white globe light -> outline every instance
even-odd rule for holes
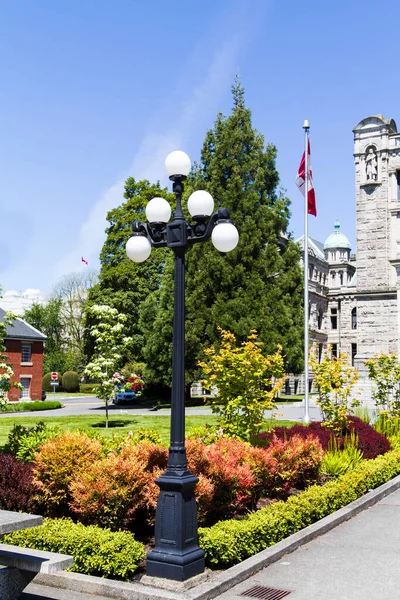
[[[203,190],[198,190],[191,194],[188,200],[188,209],[191,216],[193,217],[202,215],[209,216],[212,214],[214,207],[214,201],[211,195],[207,191]]]
[[[146,207],[146,217],[150,223],[158,222],[167,223],[171,216],[171,208],[169,203],[164,198],[156,197],[149,201]]]
[[[126,247],[126,251],[129,258],[133,261],[139,263],[143,262],[150,256],[151,250],[151,245],[149,241],[145,236],[139,235],[134,235],[127,240]]]
[[[191,162],[188,155],[182,151],[172,151],[167,157],[165,161],[165,166],[167,173],[169,177],[176,175],[188,176],[191,166]]]
[[[234,249],[238,245],[239,236],[237,228],[232,223],[226,222],[217,224],[214,229],[211,236],[212,242],[216,249],[222,252],[228,252]]]

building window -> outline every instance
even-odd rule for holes
[[[318,328],[319,329],[321,330],[322,329],[323,319],[323,312],[321,308],[320,308],[318,312],[317,320]]]
[[[318,363],[320,364],[322,359],[323,349],[323,345],[324,344],[320,343],[318,345]]]
[[[21,391],[20,396],[22,398],[30,398],[30,390],[31,378],[25,377],[21,377],[20,382],[23,387]]]
[[[355,362],[355,357],[357,353],[357,345],[356,343],[352,343],[351,346],[351,363],[353,367]]]
[[[332,344],[331,354],[331,358],[337,358],[337,354],[338,346],[335,342],[335,344]]]
[[[397,190],[397,198],[400,202],[400,170],[397,170],[396,172]]]
[[[357,329],[357,311],[356,307],[354,307],[351,312],[351,323],[352,329]]]
[[[331,323],[331,329],[337,330],[337,308],[331,308],[331,317],[330,315]]]
[[[343,272],[340,272],[339,276],[340,278],[340,285],[343,285]]]
[[[22,343],[21,360],[21,362],[26,363],[32,362],[31,361],[31,344],[27,343]]]

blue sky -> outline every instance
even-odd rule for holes
[[[399,0],[348,0],[329,3],[313,0],[301,4],[296,0],[204,0],[200,2],[151,0],[0,0],[0,201],[1,205],[0,284],[4,291],[37,288],[46,293],[65,274],[85,268],[81,255],[96,269],[106,226],[106,212],[121,203],[123,182],[128,175],[165,180],[163,161],[168,152],[178,148],[184,150],[196,161],[206,132],[220,110],[227,115],[231,107],[231,84],[236,73],[240,73],[255,127],[277,146],[281,184],[293,202],[290,228],[297,238],[303,231],[303,202],[294,182],[303,148],[303,119],[309,119],[318,218],[310,217],[310,235],[324,241],[338,218],[355,251],[355,208],[352,128],[364,117],[379,113],[400,122],[398,59],[398,27],[400,11]]]

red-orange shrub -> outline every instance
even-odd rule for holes
[[[83,472],[78,473],[73,479],[70,486],[72,495],[71,508],[81,521],[92,524],[98,524],[114,529],[135,527],[135,521],[139,519],[142,523],[153,522],[159,489],[154,480],[165,470],[167,459],[167,449],[148,441],[144,441],[138,444],[127,440],[121,447],[119,452],[113,452],[101,460],[97,461]]]
[[[71,500],[70,487],[71,479],[94,464],[102,456],[102,449],[100,441],[91,438],[84,433],[77,431],[72,432],[68,431],[60,436],[47,441],[35,455],[34,470],[34,482],[41,492],[41,496],[46,504],[49,515],[56,516],[68,514],[68,505]]]
[[[318,476],[318,469],[323,456],[323,449],[318,439],[311,435],[305,438],[299,435],[295,435],[287,440],[283,440],[274,436],[271,444],[264,450],[269,467],[266,478],[264,491],[265,495],[280,497],[286,497],[291,488],[303,489],[308,485],[315,482]]]
[[[207,446],[196,440],[187,440],[188,468],[201,479],[196,488],[196,494],[199,510],[199,521],[213,522],[219,519],[226,519],[243,513],[254,508],[263,490],[268,463],[265,451],[253,447],[249,444],[235,438],[223,438]]]
[[[139,510],[154,511],[155,506],[154,497],[150,489],[155,486],[152,472],[147,470],[144,462],[131,453],[123,456],[115,453],[96,461],[86,469],[80,472],[73,478],[70,488],[72,496],[70,507],[83,523],[101,525],[114,530],[131,526]]]

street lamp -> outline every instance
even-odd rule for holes
[[[184,152],[174,151],[168,155],[165,164],[169,178],[172,182],[176,200],[176,207],[171,221],[171,207],[164,198],[154,198],[147,203],[146,211],[147,223],[137,221],[133,222],[133,234],[127,242],[126,249],[128,257],[135,262],[143,262],[149,257],[152,247],[170,247],[175,254],[174,281],[174,307],[170,444],[167,468],[164,474],[155,481],[160,489],[157,505],[155,529],[155,546],[147,558],[147,575],[182,581],[204,572],[204,552],[198,547],[197,514],[194,489],[198,479],[188,470],[185,445],[185,411],[184,402],[185,380],[185,264],[184,260],[186,251],[192,244],[206,241],[211,237],[213,245],[222,253],[235,249],[239,238],[238,231],[229,218],[229,210],[222,208],[213,213],[214,201],[208,192],[200,190],[192,193],[188,201],[188,210],[193,219],[192,225],[185,220],[182,210],[181,202],[184,184],[191,167],[190,159]]]

